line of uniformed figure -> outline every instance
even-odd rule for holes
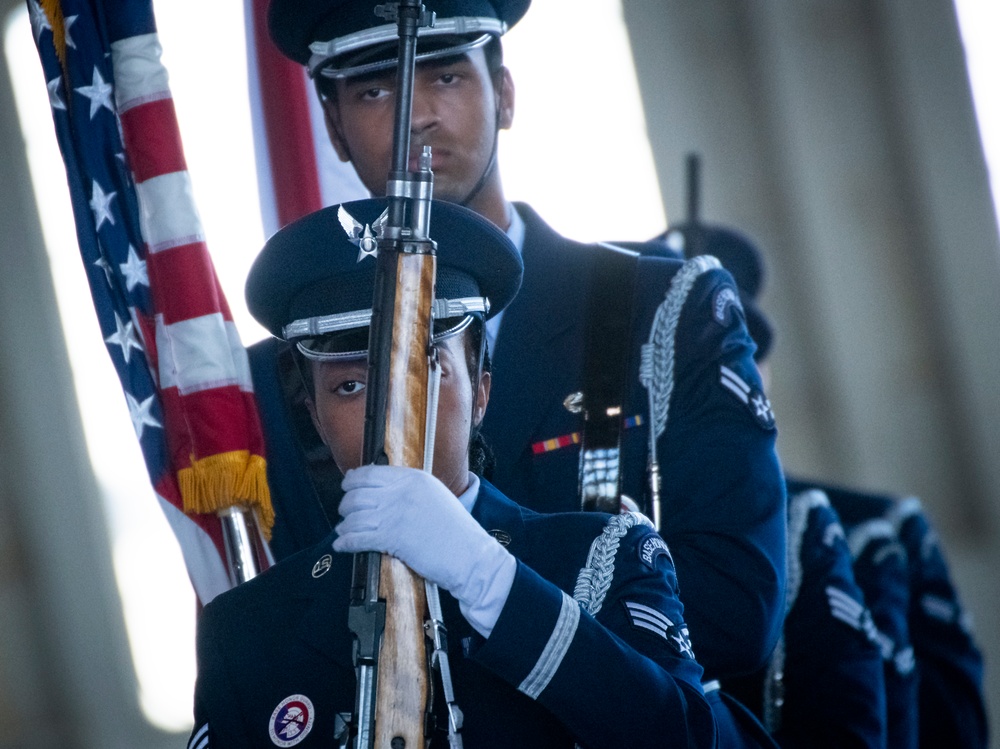
[[[501,34],[527,12],[529,0],[427,0],[438,21],[419,43],[410,145],[432,147],[435,201],[431,227],[438,246],[438,299],[489,299],[488,309],[436,322],[435,344],[443,363],[433,474],[392,466],[360,466],[367,365],[367,322],[356,314],[370,308],[375,259],[359,248],[359,237],[376,226],[386,201],[376,198],[325,209],[293,223],[270,238],[253,266],[247,286],[248,307],[274,337],[250,348],[250,362],[264,427],[276,521],[270,546],[279,564],[207,605],[199,620],[195,724],[190,747],[338,746],[350,741],[356,687],[347,617],[352,552],[390,552],[440,589],[452,673],[466,747],[821,746],[986,746],[986,724],[981,695],[982,664],[932,530],[916,501],[866,495],[784,476],[776,450],[776,425],[759,366],[769,347],[769,330],[753,299],[759,288],[759,253],[737,232],[690,223],[623,252],[574,242],[555,233],[529,205],[507,202],[497,164],[498,131],[512,124],[515,88],[502,59]],[[384,193],[394,125],[396,27],[375,16],[370,0],[272,0],[268,28],[278,48],[313,74],[334,147],[376,197]],[[580,513],[580,438],[586,439],[585,409],[567,407],[567,396],[589,391],[588,362],[602,361],[590,329],[607,318],[623,344],[619,469],[628,512]],[[627,257],[622,307],[592,301],[622,257]],[[450,741],[441,690],[436,688],[432,747]],[[356,327],[326,331],[323,321],[351,318]],[[651,456],[659,466],[654,493],[649,477]]]

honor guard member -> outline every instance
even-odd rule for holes
[[[581,447],[599,423],[614,446],[603,465],[611,478],[596,488],[624,492],[649,518],[656,516],[684,587],[686,614],[705,673],[712,678],[752,671],[764,663],[780,632],[783,605],[785,510],[784,484],[775,450],[775,423],[756,368],[732,278],[709,259],[682,262],[574,242],[555,233],[529,205],[506,201],[497,163],[498,132],[512,124],[515,86],[503,63],[500,36],[526,13],[529,0],[430,0],[424,4],[437,15],[434,27],[420,29],[413,101],[412,147],[432,146],[435,197],[467,206],[505,230],[523,257],[524,281],[516,301],[487,324],[497,381],[482,431],[495,455],[494,483],[509,496],[539,512],[567,511],[581,508]],[[375,195],[384,192],[393,125],[395,31],[373,12],[371,0],[272,0],[268,17],[271,36],[284,54],[308,67],[321,97],[333,145]],[[322,446],[295,446],[287,417],[289,396],[281,397],[282,376],[291,370],[275,353],[275,343],[251,348],[255,389],[263,404],[276,520],[272,547],[279,557],[320,539],[335,516],[335,500],[304,486],[295,465],[322,453]],[[284,482],[283,465],[293,474]]]
[[[306,381],[307,409],[345,476],[340,524],[317,545],[285,559],[256,578],[214,599],[199,618],[193,747],[346,747],[356,697],[351,635],[348,624],[352,553],[370,550],[391,554],[440,588],[454,696],[464,716],[461,732],[467,747],[539,748],[714,747],[717,737],[713,712],[701,689],[702,670],[692,653],[670,552],[643,515],[588,513],[538,514],[515,504],[488,482],[470,471],[470,453],[489,398],[492,376],[484,363],[483,322],[503,310],[517,290],[523,270],[517,253],[502,231],[470,210],[448,204],[433,204],[432,219],[437,245],[436,303],[468,311],[434,323],[434,343],[442,370],[432,474],[407,467],[360,465],[366,393],[368,332],[375,264],[342,225],[372,228],[387,202],[372,198],[325,209],[289,225],[269,239],[248,276],[246,301],[258,322],[291,344]],[[448,746],[448,736],[440,729],[429,732],[432,748]],[[444,714],[440,689],[435,688],[437,716]]]
[[[988,729],[982,692],[983,662],[939,544],[918,499],[867,492],[799,478],[787,478],[790,511],[803,496],[830,504],[843,526],[856,582],[862,591],[875,626],[874,637],[883,658],[888,747],[987,747]],[[755,301],[762,288],[764,268],[761,253],[746,235],[728,228],[691,221],[668,230],[664,237],[668,251],[697,254],[706,252],[717,256],[737,282],[750,333],[758,345],[756,356],[763,369],[772,346],[773,328]],[[802,679],[800,695],[817,694],[814,700],[843,700],[843,690],[830,693],[820,676],[807,673],[797,675],[801,661],[786,654],[784,673],[785,714],[792,714],[792,679]],[[862,716],[864,711],[852,707],[843,711],[845,716]],[[785,639],[795,620],[785,620]],[[745,689],[736,693],[751,705]],[[826,650],[829,644],[823,639],[817,646]],[[809,745],[817,739],[810,733]],[[803,577],[802,590],[808,585]]]

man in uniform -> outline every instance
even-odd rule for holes
[[[784,485],[774,447],[776,425],[760,381],[732,278],[709,261],[682,262],[575,243],[555,233],[529,206],[506,201],[496,159],[498,131],[512,125],[514,84],[503,64],[499,36],[527,11],[528,0],[436,0],[426,5],[438,15],[434,30],[422,30],[414,88],[411,148],[432,147],[435,197],[468,206],[506,231],[524,258],[524,283],[516,301],[487,325],[498,382],[482,430],[495,454],[495,485],[523,505],[545,512],[580,509],[581,440],[588,440],[588,421],[602,415],[617,430],[620,489],[652,518],[662,508],[660,531],[671,550],[684,589],[686,611],[701,663],[712,678],[747,672],[763,664],[780,632],[784,575]],[[372,194],[384,193],[392,139],[396,36],[393,25],[375,15],[369,0],[273,0],[269,18],[271,36],[283,53],[309,67],[322,97],[332,142],[342,158],[351,162]],[[250,350],[255,386],[263,408],[277,518],[273,546],[278,557],[320,539],[336,509],[320,501],[304,508],[306,492],[298,468],[314,449],[297,450],[281,379],[281,358],[270,341]],[[586,408],[602,372],[612,372],[608,408]],[[659,476],[647,472],[653,456],[658,462]]]
[[[670,552],[641,514],[566,513],[542,515],[518,506],[470,469],[470,449],[488,403],[492,379],[484,355],[483,318],[498,315],[516,292],[523,270],[517,253],[503,232],[471,211],[449,204],[434,204],[431,217],[437,249],[436,299],[457,300],[485,310],[435,322],[433,345],[442,369],[432,473],[396,466],[360,465],[367,381],[368,329],[376,259],[361,255],[338,217],[343,213],[367,228],[375,224],[387,201],[372,198],[325,209],[293,223],[272,237],[254,264],[246,286],[249,310],[273,335],[289,338],[306,384],[308,412],[344,474],[343,520],[320,544],[283,560],[256,578],[214,599],[199,617],[195,725],[190,746],[219,748],[348,746],[356,690],[348,616],[352,552],[388,552],[440,589],[451,675],[462,715],[460,735],[468,747],[530,748],[716,747],[715,715],[701,688],[702,670],[691,650]],[[436,728],[429,731],[432,748],[456,745],[437,689]],[[354,322],[331,333],[291,333],[329,324],[334,315]]]
[[[982,692],[983,661],[935,534],[917,499],[899,497],[792,477],[787,480],[790,511],[807,498],[831,507],[843,529],[856,583],[864,594],[884,668],[885,741],[888,748],[987,747],[988,731]],[[795,629],[801,652],[789,654],[779,666],[772,657],[768,672],[784,671],[785,703],[781,708],[748,696],[748,683],[742,682],[736,692],[768,722],[766,712],[786,714],[795,722],[780,721],[786,734],[801,729],[789,745],[820,745],[820,740],[849,731],[872,736],[870,715],[853,700],[861,689],[857,664],[849,667],[830,662],[826,676],[815,661],[840,657],[826,637],[809,638],[822,628],[822,611],[786,620],[784,638]],[[672,227],[662,237],[665,251],[688,255],[710,254],[717,257],[736,280],[751,335],[757,343],[756,357],[764,372],[773,341],[773,328],[755,301],[763,286],[764,267],[761,253],[749,238],[736,230],[692,220]],[[818,716],[830,715],[831,730],[815,733]],[[806,540],[794,556],[810,554]],[[804,577],[798,587],[804,591],[811,583]]]

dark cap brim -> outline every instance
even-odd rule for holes
[[[284,55],[307,66],[311,56],[310,45],[315,42],[324,42],[385,24],[386,20],[375,15],[374,10],[376,3],[372,0],[272,0],[268,10],[268,26],[272,40]],[[438,18],[472,17],[493,18],[503,22],[509,28],[521,19],[530,5],[530,0],[427,0],[424,4],[426,9],[435,13]]]

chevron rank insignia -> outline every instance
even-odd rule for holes
[[[772,430],[775,426],[775,419],[770,402],[761,390],[748,384],[740,375],[730,368],[724,365],[720,365],[720,383],[734,395],[739,401],[745,405],[757,423],[766,430]]]
[[[841,589],[831,585],[825,588],[831,616],[863,634],[870,641],[878,646],[884,659],[890,657],[894,648],[892,642],[879,632],[872,619],[871,614],[865,604],[857,600],[853,596]]]
[[[683,622],[676,624],[664,614],[651,607],[633,601],[623,601],[633,627],[648,631],[664,639],[681,657],[693,659],[695,657],[690,642],[688,628]]]

